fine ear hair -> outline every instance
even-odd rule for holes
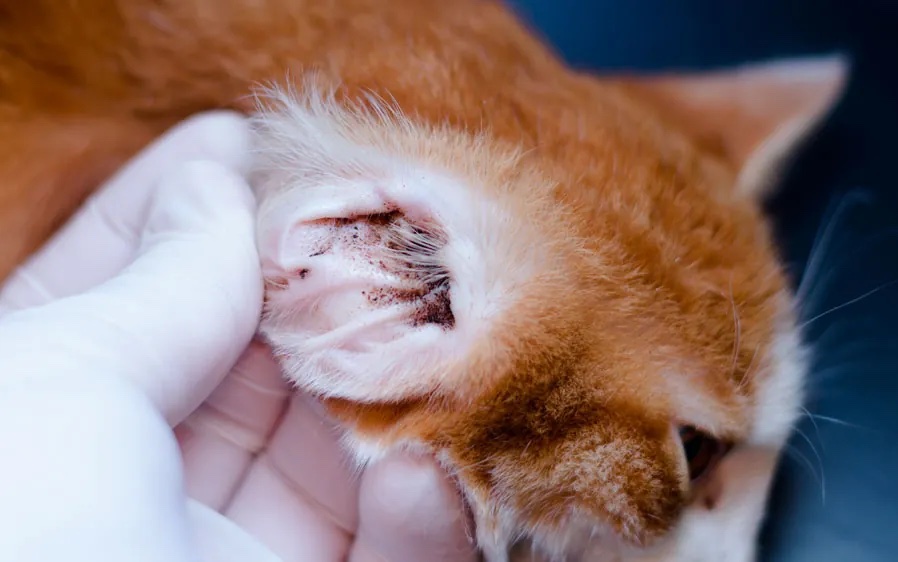
[[[828,115],[843,94],[849,73],[849,62],[843,54],[779,60],[705,72],[668,73],[659,75],[621,77],[617,80],[630,94],[651,104],[667,119],[701,146],[722,156],[738,173],[736,188],[740,193],[759,199],[768,196],[789,158]]]

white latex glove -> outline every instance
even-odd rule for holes
[[[256,562],[306,560],[322,562],[382,560],[417,562],[474,560],[460,500],[432,461],[391,457],[359,477],[346,466],[334,432],[309,399],[290,394],[264,345],[247,346],[255,329],[261,300],[261,284],[252,232],[253,201],[240,175],[246,164],[247,132],[243,120],[227,113],[196,117],[163,137],[109,182],[41,252],[14,274],[0,294],[0,561]],[[177,429],[183,459],[169,427],[185,420]],[[187,493],[203,503],[185,501],[184,473]]]
[[[186,123],[148,149],[105,186],[47,246],[10,278],[0,298],[0,561],[192,561],[199,556],[185,501],[178,450],[169,427],[192,412],[227,374],[256,331],[262,291],[253,230],[254,198],[238,173],[245,163],[247,137],[244,122],[229,115],[211,115]]]

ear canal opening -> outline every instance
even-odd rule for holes
[[[378,303],[403,301],[415,304],[415,311],[409,319],[414,328],[429,323],[447,330],[455,327],[455,317],[451,307],[450,290],[450,273],[440,259],[439,252],[446,244],[446,238],[435,225],[412,223],[401,211],[395,210],[387,213],[366,216],[362,219],[384,228],[383,247],[376,252],[383,257],[378,264],[388,271],[393,271],[410,283],[412,288],[385,289],[380,287],[368,293],[369,300]]]

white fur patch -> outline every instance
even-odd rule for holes
[[[793,324],[791,306],[783,316],[789,319],[784,319],[773,340],[769,363],[769,374],[757,381],[755,399],[754,426],[749,440],[751,444],[769,446],[779,449],[783,446],[790,435],[799,416],[804,398],[805,378],[808,370],[809,352],[803,343],[799,329]]]

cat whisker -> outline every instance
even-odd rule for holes
[[[800,436],[808,445],[815,458],[820,469],[821,479],[825,483],[825,478],[822,457],[811,439],[807,435],[806,433],[799,428],[796,428],[795,431],[796,435]]]
[[[799,301],[802,305],[802,310],[810,310],[814,308],[818,299],[814,298],[816,293],[823,290],[828,287],[837,276],[844,272],[845,267],[853,260],[857,259],[859,254],[872,247],[881,240],[898,235],[898,228],[893,228],[886,231],[881,232],[876,235],[862,240],[864,248],[858,251],[849,252],[835,261],[831,260],[826,264],[826,273],[821,277],[816,277],[812,280],[813,286],[809,290],[804,301]]]
[[[855,424],[833,417],[818,414],[814,414],[809,412],[805,410],[808,417],[814,420],[819,420],[834,424],[839,426],[852,428],[860,430],[869,430],[866,427]]]
[[[889,287],[898,283],[898,279],[895,279],[872,289],[861,295],[839,305],[833,307],[798,325],[799,330],[803,330],[808,326],[817,321],[827,316],[844,308],[857,303]]]
[[[843,322],[835,323],[828,324],[819,335],[811,342],[815,348],[831,348],[826,343],[833,342],[842,342],[846,340],[846,330],[850,327],[850,323]],[[850,347],[843,344],[840,352]]]
[[[759,343],[755,348],[750,362],[744,374],[737,387],[738,392],[744,391],[747,386],[751,383],[751,381],[757,373],[759,369],[756,363],[760,347]]]
[[[796,302],[803,304],[807,302],[813,281],[823,266],[823,260],[828,252],[837,226],[852,205],[861,202],[869,202],[870,194],[860,188],[846,193],[839,199],[831,199],[821,221],[821,226],[818,230],[809,252],[809,256],[796,291]]]
[[[821,449],[825,450],[822,440],[819,427],[815,419],[807,408],[802,406],[801,409],[802,413],[810,420],[814,428],[816,436],[818,443],[820,443]]]
[[[809,470],[816,483],[821,487],[821,499],[824,504],[825,502],[825,481],[813,466],[813,464],[809,458],[791,445],[787,445],[784,450],[786,454],[799,461],[802,461],[799,463]]]
[[[741,350],[741,319],[736,305],[733,285],[732,274],[730,280],[730,291],[729,300],[731,305],[734,324],[734,340],[732,362],[730,375],[731,379],[735,374],[738,362],[739,354]]]
[[[813,342],[813,349],[819,349],[827,341],[833,338],[833,333],[837,333],[839,335],[835,339],[839,342],[844,341],[844,332],[839,330],[844,326],[840,323],[831,323],[824,327],[822,332],[816,338]]]

